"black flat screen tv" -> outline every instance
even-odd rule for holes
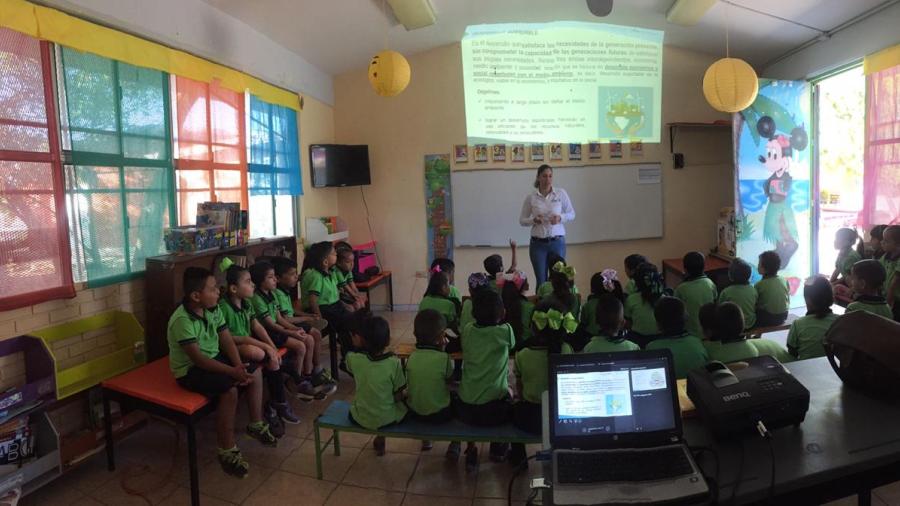
[[[312,184],[316,188],[366,185],[371,184],[368,151],[368,145],[314,144],[309,146]]]

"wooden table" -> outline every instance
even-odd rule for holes
[[[705,262],[704,271],[716,285],[720,291],[729,284],[727,272],[731,262],[722,258],[710,255],[705,257]],[[682,258],[668,259],[663,260],[663,276],[666,286],[672,288],[676,287],[684,278],[686,274],[684,267]]]

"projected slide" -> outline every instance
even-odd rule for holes
[[[660,139],[660,120],[663,31],[596,23],[574,22],[554,22],[537,24],[501,24],[468,26],[461,42],[468,144],[487,143],[573,143],[606,142],[612,139],[658,143]]]
[[[631,393],[629,383],[629,370],[620,371],[598,372],[571,374],[560,374],[557,378],[557,410],[559,419],[628,416],[632,415]]]

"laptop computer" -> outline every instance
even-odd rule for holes
[[[669,350],[644,351],[550,356],[548,402],[544,424],[545,439],[552,449],[552,503],[559,505],[578,505],[619,503],[634,504],[702,500],[708,496],[709,489],[682,437],[682,430],[672,356]]]

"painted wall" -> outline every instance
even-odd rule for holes
[[[813,77],[829,70],[851,62],[890,46],[900,43],[900,4],[896,4],[838,33],[831,38],[817,43],[781,61],[766,68],[760,75],[768,78],[794,80]]]
[[[425,280],[416,277],[416,272],[427,269],[423,166],[425,154],[450,153],[453,145],[466,143],[461,63],[459,44],[452,44],[408,57],[412,68],[412,82],[402,94],[393,98],[377,97],[369,86],[364,68],[335,77],[335,142],[369,144],[373,185],[338,189],[339,214],[348,222],[353,243],[377,238],[382,267],[394,271],[394,296],[396,304],[418,303],[425,288]],[[576,283],[587,291],[591,274],[608,266],[620,270],[625,255],[640,252],[659,264],[663,258],[678,257],[693,249],[706,251],[715,245],[715,226],[718,209],[733,203],[733,167],[730,128],[680,130],[676,138],[676,150],[685,154],[687,165],[683,170],[672,169],[668,131],[664,128],[662,144],[644,145],[644,156],[630,161],[626,144],[624,163],[658,161],[663,165],[664,237],[660,239],[595,243],[569,246],[568,259],[578,272]],[[715,57],[667,46],[664,52],[662,122],[707,122],[729,118],[708,107],[701,90],[702,74]],[[456,248],[456,285],[464,287],[468,273],[483,270],[482,261],[487,255],[501,252],[509,263],[509,251],[490,248]],[[519,267],[532,275],[526,244],[518,249]],[[361,191],[365,193],[372,229],[370,235]],[[615,216],[581,216],[576,219],[615,219]],[[524,166],[533,171],[535,164],[529,163],[505,166]],[[522,188],[523,199],[530,188]],[[380,294],[372,300],[379,304]]]
[[[300,152],[301,162],[301,171],[304,193],[299,199],[300,205],[296,206],[299,226],[296,230],[296,235],[301,236],[305,234],[305,218],[310,217],[338,215],[338,209],[337,188],[313,188],[309,166],[309,144],[334,142],[334,127],[333,108],[325,103],[306,97],[304,101],[304,107],[300,114],[299,120],[300,124],[299,131],[301,142]]]

